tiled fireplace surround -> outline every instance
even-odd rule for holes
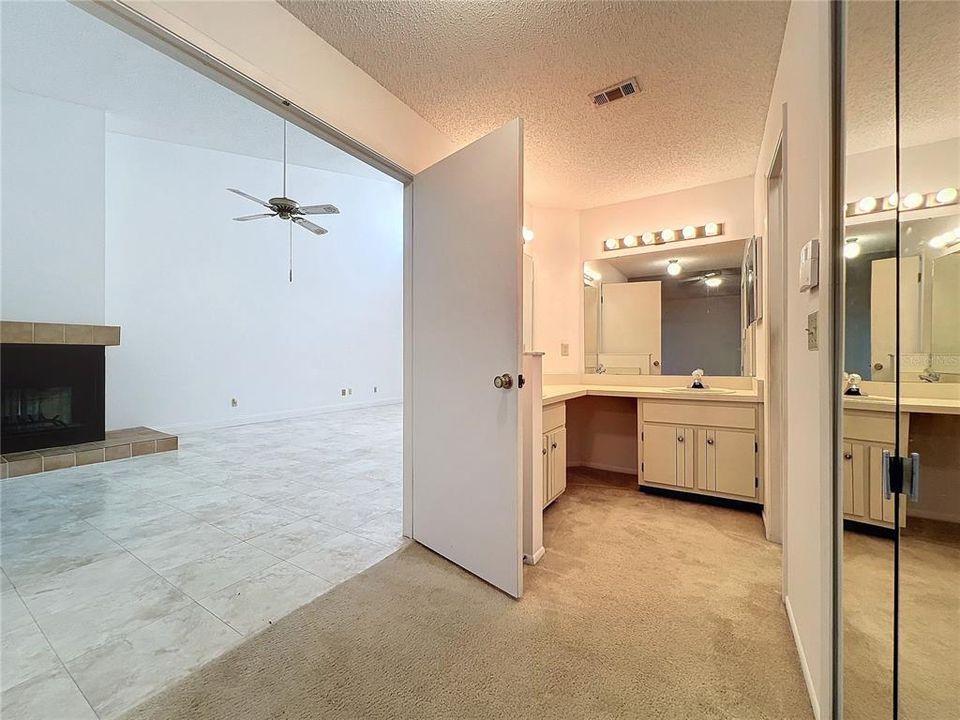
[[[173,450],[178,448],[178,437],[145,427],[107,431],[104,440],[0,455],[0,479],[19,476]],[[120,342],[120,326],[108,326],[35,322],[0,321],[0,344],[36,344],[118,346]]]

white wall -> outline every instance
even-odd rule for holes
[[[180,0],[132,0],[129,4],[145,15],[253,79],[268,87],[411,172],[418,172],[453,152],[457,147],[415,112],[272,0],[250,0],[246,2],[184,2]]]
[[[282,416],[315,409],[381,401],[400,401],[402,387],[402,185],[294,166],[289,167],[288,194],[303,203],[331,202],[343,213],[316,219],[331,232],[321,238],[294,227],[294,283],[288,283],[288,226],[275,218],[239,224],[230,218],[259,211],[255,205],[224,191],[235,186],[263,199],[280,194],[281,164],[260,159],[109,133],[107,143],[106,321],[122,326],[122,345],[107,352],[107,428],[141,425],[177,430]],[[343,387],[353,387],[350,399],[339,396]],[[239,398],[239,408],[229,406],[232,397]]]
[[[711,221],[725,222],[724,239],[749,238],[753,233],[754,198],[752,176],[735,179],[581,211],[581,259],[585,260],[602,257],[604,239],[666,228],[679,228],[689,224],[701,225]]]
[[[99,110],[19,92],[6,87],[2,91],[2,287],[2,319],[9,320],[102,324],[104,315],[104,113]]]
[[[582,369],[582,271],[579,252],[580,235],[579,214],[576,210],[535,207],[527,205],[525,209],[524,224],[535,232],[534,241],[525,244],[524,251],[534,258],[534,349],[543,352],[543,374],[579,373]],[[569,355],[561,357],[561,347],[564,343],[569,345]]]
[[[786,514],[784,555],[785,571],[785,598],[816,717],[830,718],[831,698],[831,536],[832,532],[830,427],[831,365],[829,342],[831,331],[827,286],[830,275],[829,250],[829,5],[825,3],[792,3],[755,174],[755,233],[764,235],[767,177],[783,125],[783,107],[786,103],[786,128],[784,144],[784,167],[786,202],[787,310],[786,345],[788,372],[786,385],[787,407],[784,418],[771,418],[771,422],[785,422],[787,442]],[[822,240],[819,290],[800,294],[797,283],[800,247],[814,237]],[[806,333],[807,313],[819,311],[820,352],[808,350]]]

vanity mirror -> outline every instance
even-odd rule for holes
[[[698,367],[711,376],[742,376],[750,365],[744,362],[744,330],[748,323],[747,295],[743,290],[742,271],[747,244],[745,239],[692,246],[640,248],[633,253],[587,261],[583,267],[584,347],[584,371],[589,374],[642,375],[688,375]]]

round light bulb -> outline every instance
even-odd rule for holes
[[[714,222],[710,222],[705,225],[705,235],[710,236],[718,235],[719,229],[718,223]]]
[[[534,238],[534,233],[531,229],[526,226],[523,226],[522,231],[522,237],[524,242],[527,243],[531,242]]]
[[[845,241],[843,252],[846,259],[852,259],[858,257],[861,252],[861,248],[856,238]]]
[[[604,244],[607,250],[615,250],[618,248],[619,244],[618,240],[615,238],[608,238]]]
[[[928,242],[929,247],[936,249],[943,249],[951,238],[952,233],[944,233],[944,234],[933,237]]]
[[[706,277],[704,281],[707,286],[713,288],[719,287],[722,282],[722,278],[719,276],[712,276],[710,277]]]
[[[682,270],[682,268],[678,260],[669,260],[666,270],[668,274],[672,276],[676,276],[680,274]]]
[[[924,198],[922,194],[914,192],[907,195],[902,202],[904,208],[909,210],[919,208],[923,203]]]
[[[957,201],[958,197],[958,188],[949,187],[948,188],[944,188],[937,192],[935,198],[937,203],[942,204],[949,204]]]
[[[867,196],[860,199],[857,204],[858,211],[862,213],[869,213],[875,210],[877,206],[877,199],[871,196]]]
[[[641,236],[641,240],[644,245],[652,245],[655,241],[655,234],[651,232],[644,232]]]
[[[660,232],[661,238],[663,242],[669,242],[675,239],[675,234],[674,230],[667,228],[669,229],[664,229]]]
[[[637,247],[638,243],[637,237],[634,235],[626,235],[623,239],[623,245],[630,248]]]
[[[891,193],[886,199],[886,204],[890,207],[895,209],[898,205],[899,201],[899,197],[897,193]]]
[[[690,225],[683,227],[682,232],[683,238],[688,239],[692,239],[696,237],[697,232],[696,227]]]

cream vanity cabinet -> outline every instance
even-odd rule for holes
[[[691,403],[641,400],[637,402],[640,431],[639,456],[640,484],[759,502],[759,433],[760,417],[757,405],[749,403],[723,403],[700,400]]]
[[[882,457],[884,449],[894,455],[894,414],[889,412],[845,410],[843,416],[843,516],[849,520],[892,528],[894,520],[894,501],[883,497],[882,476]],[[909,414],[901,413],[901,442],[905,446],[909,431]],[[900,526],[906,525],[906,502],[901,504]]]
[[[551,503],[565,491],[566,487],[567,455],[566,446],[565,403],[557,402],[543,407],[542,445],[543,479],[543,506],[545,507]]]

